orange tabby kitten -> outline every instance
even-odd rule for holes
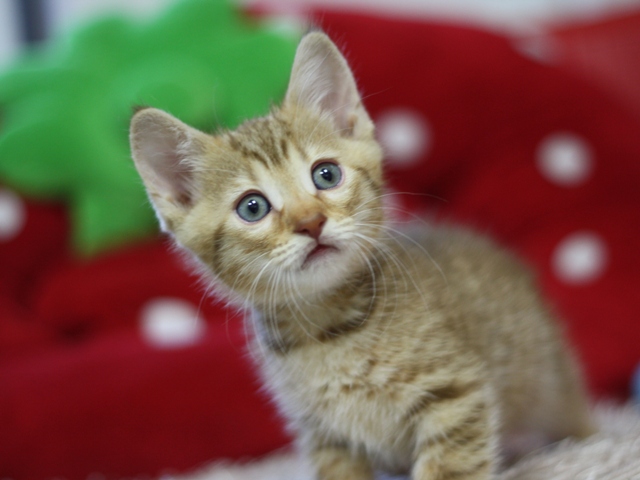
[[[211,135],[199,132],[158,109],[139,110],[132,119],[131,141],[134,160],[164,230],[171,233],[177,244],[193,254],[205,271],[231,299],[251,308],[250,320],[255,328],[255,351],[268,385],[314,467],[318,480],[371,480],[374,468],[410,473],[413,480],[490,479],[499,462],[499,446],[516,447],[520,439],[582,437],[591,431],[583,388],[572,359],[548,308],[544,305],[529,274],[516,261],[484,239],[452,230],[437,230],[410,237],[386,227],[381,200],[383,195],[382,152],[346,61],[324,33],[313,32],[303,38],[297,52],[285,101],[267,117],[249,120],[235,130]]]

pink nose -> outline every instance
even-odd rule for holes
[[[323,214],[319,213],[311,217],[307,218],[299,221],[296,226],[295,233],[309,236],[317,241],[322,232],[323,227],[327,219]]]

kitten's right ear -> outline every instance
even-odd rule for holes
[[[373,124],[364,107],[350,68],[346,60],[328,36],[321,32],[315,31],[304,36],[297,49],[284,104],[293,107],[302,106],[332,120],[335,126],[343,136],[368,138],[373,135]]]
[[[130,132],[131,150],[135,165],[142,179],[164,231],[173,230],[177,223],[183,218],[193,205],[197,194],[193,179],[193,173],[197,158],[203,154],[206,135],[187,125],[163,111],[152,108],[146,108],[136,112],[131,121]]]

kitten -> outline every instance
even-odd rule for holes
[[[370,480],[377,468],[410,473],[413,480],[490,479],[500,462],[499,446],[515,446],[516,439],[541,437],[550,442],[567,436],[584,437],[591,432],[585,396],[577,369],[551,313],[541,299],[530,274],[518,262],[486,240],[464,232],[442,229],[411,236],[393,231],[385,223],[382,202],[384,187],[381,149],[347,63],[332,42],[320,32],[306,34],[298,47],[284,103],[265,117],[247,121],[235,130],[207,135],[152,107],[138,111],[131,120],[132,155],[164,230],[171,233],[177,244],[193,254],[205,271],[232,301],[251,308],[249,320],[255,328],[255,352],[268,386],[313,465],[318,480]]]

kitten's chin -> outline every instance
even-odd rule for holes
[[[300,268],[302,270],[306,270],[314,268],[321,268],[323,263],[335,260],[340,253],[339,249],[335,246],[322,244],[317,244],[305,257]]]
[[[295,275],[296,285],[296,292],[304,296],[317,296],[342,286],[359,266],[358,256],[349,251],[338,247],[323,245],[318,245],[312,251],[308,253]]]

